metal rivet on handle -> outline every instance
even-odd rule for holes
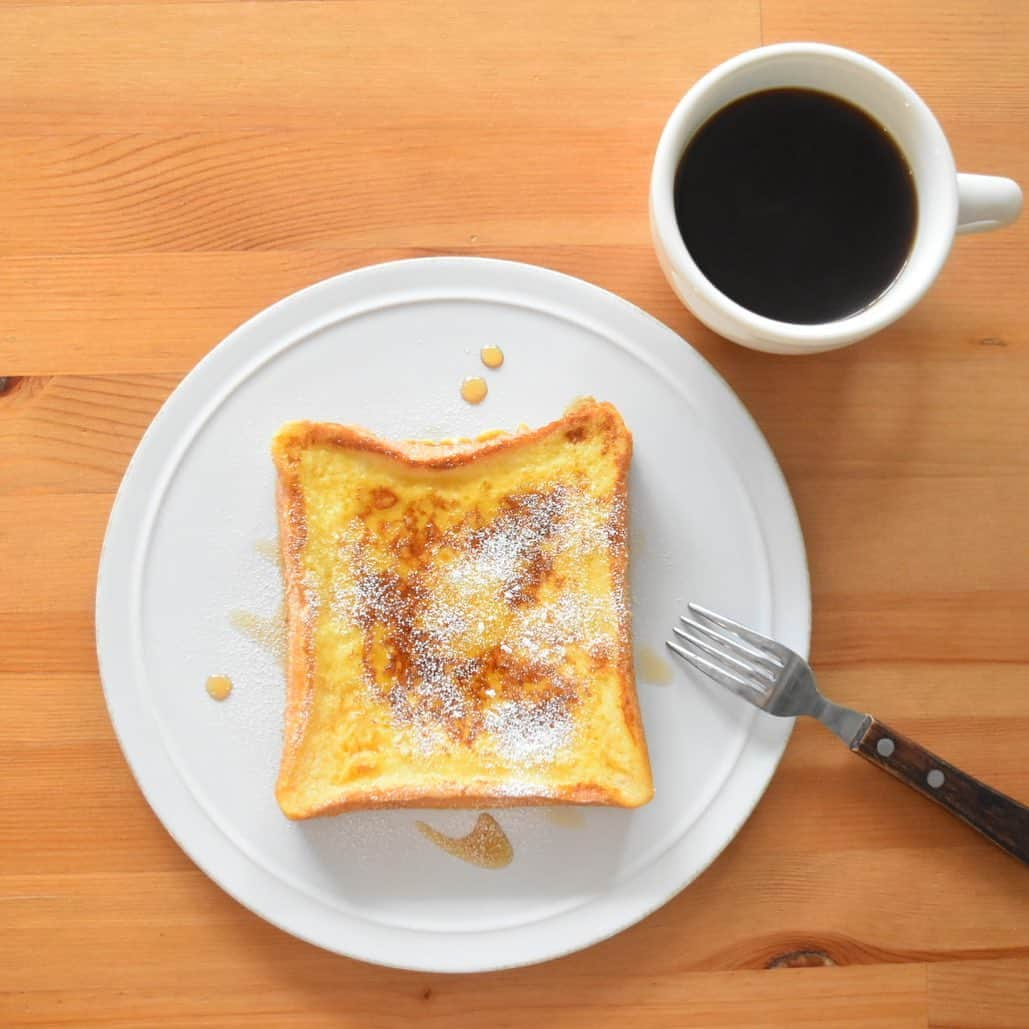
[[[932,769],[927,775],[927,782],[930,787],[934,789],[938,788],[944,783],[945,779],[944,773],[938,769]]]
[[[881,738],[876,745],[876,749],[878,754],[884,757],[888,757],[892,755],[895,749],[895,744],[893,740],[888,738]]]

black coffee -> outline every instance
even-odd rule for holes
[[[786,322],[812,324],[832,321],[860,311],[882,294],[899,274],[912,247],[917,216],[917,199],[911,171],[897,144],[882,126],[858,108],[832,95],[805,89],[786,88],[763,91],[743,97],[714,114],[698,131],[681,157],[673,189],[676,217],[684,242],[703,274],[724,294],[755,313]]]

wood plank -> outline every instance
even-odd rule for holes
[[[43,495],[0,497],[0,566],[4,571],[0,592],[0,613],[16,615],[52,611],[90,611],[93,605],[100,548],[112,498],[106,494],[65,494],[59,497]]]
[[[83,7],[91,5],[97,6],[124,5],[144,5],[148,6],[173,5],[180,5],[184,0],[0,0],[0,8],[9,7],[35,7],[47,5],[56,6],[72,6]],[[187,0],[193,4],[214,4],[218,3],[227,4],[276,2],[276,0]]]
[[[976,590],[1018,592],[1026,586],[1029,559],[1019,541],[1024,539],[1016,512],[1029,500],[1029,474],[986,477],[967,467],[964,474],[921,479],[915,474],[898,472],[854,478],[831,475],[794,476],[794,493],[803,524],[812,525],[810,556],[816,582],[829,592],[864,597],[887,595],[899,589],[908,593],[959,594]],[[968,447],[969,463],[974,466],[973,447]]]
[[[99,744],[105,747],[113,740],[112,726],[104,702],[95,662],[88,671],[62,670],[13,672],[5,665],[0,672],[0,704],[11,710],[19,710],[19,718],[0,721],[0,748],[11,745]]]
[[[473,133],[431,125],[406,128],[385,142],[378,126],[312,130],[199,133],[89,137],[7,137],[0,153],[0,170],[9,189],[3,251],[10,254],[67,254],[71,252],[293,250],[386,246],[457,246],[478,243],[533,244],[555,239],[580,244],[647,241],[646,183],[661,118],[647,132],[617,124],[607,128],[557,124],[548,132],[536,127],[530,139],[540,158],[528,162],[521,158],[530,140],[504,124]],[[453,215],[458,197],[462,216]]]
[[[48,608],[42,616],[36,611],[9,613],[0,610],[0,638],[3,642],[3,670],[5,674],[26,673],[32,675],[69,673],[83,675],[96,674],[97,664],[94,647],[93,611],[88,609],[77,611],[65,611]]]
[[[503,7],[482,1],[429,7],[374,0],[260,3],[21,6],[0,8],[0,132],[79,134],[84,151],[97,146],[89,137],[102,132],[168,130],[176,135],[193,130],[371,127],[387,147],[392,131],[487,139],[495,126],[521,127],[520,159],[505,171],[516,175],[529,154],[545,161],[560,154],[562,146],[540,147],[535,135],[546,127],[658,125],[685,87],[703,71],[760,39],[756,0],[725,0],[715,12],[700,0],[653,6],[644,20],[633,5],[611,6],[599,17],[595,6],[582,0],[555,5],[543,0]],[[370,167],[353,186],[362,189],[376,178]],[[468,178],[472,190],[488,188],[487,181]],[[63,88],[51,88],[58,74]]]
[[[179,376],[127,376],[57,377],[30,377],[9,381],[7,390],[0,398],[0,494],[109,493],[116,491],[129,460],[156,411],[179,381]]]
[[[812,663],[818,667],[857,662],[982,661],[1027,662],[1024,630],[1029,602],[1029,591],[991,591],[986,589],[941,595],[881,591],[863,597],[834,594],[815,588],[814,605],[819,612],[812,648]]]
[[[142,952],[131,957],[130,946],[142,938],[126,931],[103,972],[68,996],[77,1012],[111,1026],[224,1025],[246,1009],[246,1023],[261,1026],[361,1027],[396,1029],[416,1023],[476,1027],[538,1026],[541,1015],[556,1029],[582,1025],[622,1025],[646,1012],[647,1026],[673,1028],[767,1026],[770,1012],[782,1013],[783,1024],[856,1029],[914,1029],[925,1026],[925,968],[907,965],[882,971],[863,968],[798,969],[697,976],[647,971],[645,958],[613,978],[569,973],[566,961],[538,969],[484,976],[442,977],[389,972],[343,961],[305,947],[293,954],[259,930],[249,955],[238,967],[219,956],[195,968],[188,991],[150,985],[161,972]],[[11,996],[11,1011],[21,1019],[15,1025],[58,1024],[68,1011],[52,993],[34,992]],[[168,952],[188,965],[196,935],[173,926],[166,933]],[[236,947],[231,932],[217,933],[227,949]],[[61,934],[58,951],[68,953],[68,934]]]
[[[928,970],[928,1014],[930,1029],[1023,1029],[1029,1016],[1029,958],[952,963],[948,962],[930,966]]]
[[[58,879],[89,872],[102,873],[106,878],[95,892],[96,900],[116,911],[125,886],[122,876],[141,872],[156,873],[167,871],[192,874],[192,866],[149,809],[132,776],[111,731],[104,743],[16,748],[0,758],[4,783],[0,788],[5,811],[0,816],[0,893],[8,889],[10,877],[51,873]],[[3,925],[13,928],[18,916],[35,908],[2,908]],[[77,762],[74,775],[56,762],[64,760]],[[163,916],[155,910],[145,916],[153,924]],[[46,840],[45,849],[38,846],[41,838]],[[15,793],[13,782],[24,792]],[[55,892],[48,887],[42,894]]]

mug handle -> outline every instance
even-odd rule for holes
[[[1022,191],[1018,184],[1009,178],[972,174],[958,173],[957,180],[959,203],[957,230],[958,234],[984,231],[1008,225],[1018,217],[1022,207]]]

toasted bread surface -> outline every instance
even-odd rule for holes
[[[358,428],[300,421],[284,425],[273,442],[288,618],[287,695],[283,756],[275,794],[285,815],[299,819],[370,807],[454,807],[568,803],[638,806],[651,799],[653,788],[634,682],[627,576],[627,494],[632,438],[614,407],[589,400],[576,403],[562,419],[540,429],[467,441],[390,443]]]

